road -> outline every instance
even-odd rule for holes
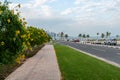
[[[98,46],[83,44],[73,42],[59,41],[57,42],[59,43],[70,46],[75,48],[86,52],[96,56],[107,60],[110,61],[114,62],[120,65],[120,49],[110,48],[111,47]]]

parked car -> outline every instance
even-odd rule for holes
[[[71,42],[79,42],[79,40],[77,39],[75,39]]]
[[[97,40],[93,41],[92,45],[93,44],[101,44],[101,40]]]
[[[104,44],[107,45],[117,45],[117,40],[115,39],[108,39],[106,40],[105,40]]]

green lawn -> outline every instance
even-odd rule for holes
[[[56,53],[58,60],[59,65],[61,72],[63,80],[120,80],[120,68],[118,68],[114,66],[108,64],[104,62],[97,59],[93,58],[89,56],[79,52],[66,46],[60,45],[61,44],[56,44],[54,45]]]

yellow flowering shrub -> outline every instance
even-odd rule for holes
[[[24,35],[21,35],[21,38],[25,38],[26,37],[25,33]]]
[[[17,30],[15,31],[16,35],[20,34],[20,32],[21,31]]]
[[[24,38],[21,38],[21,35],[24,35],[26,32],[24,27],[23,29],[23,23],[25,22],[20,21],[20,19],[21,17],[14,13],[14,10],[10,10],[8,6],[9,5],[2,3],[4,4],[0,4],[0,63],[6,64],[15,61],[16,56],[22,53],[24,47],[22,46],[22,42],[24,42]],[[18,7],[15,7],[15,10],[19,7],[21,6],[19,4]]]
[[[30,39],[28,39],[32,47],[34,47],[36,45],[40,45],[50,40],[50,38],[46,32],[42,29],[36,28],[32,26],[31,26],[27,28],[28,38]]]
[[[9,24],[11,22],[9,18],[7,21]]]
[[[10,10],[7,4],[0,4],[0,63],[7,64],[5,63],[9,63],[15,61],[20,64],[22,60],[26,59],[24,54],[20,54],[23,53],[25,51],[30,50],[28,51],[33,51],[34,48],[32,47],[43,44],[48,41],[50,40],[50,38],[48,34],[42,29],[36,28],[32,26],[28,27],[26,27],[27,23],[25,20],[25,18],[21,18],[20,15],[20,13],[18,9],[19,8],[22,6],[19,4],[17,6],[14,10]],[[13,11],[16,10],[15,12]],[[15,57],[18,56],[17,58]]]
[[[1,44],[2,46],[6,44],[2,41]]]
[[[0,11],[0,15],[1,15],[3,11],[1,9]]]
[[[33,50],[32,47],[29,47],[29,50],[32,51]]]
[[[19,55],[16,59],[15,61],[19,64],[21,64],[25,59],[25,55],[23,54],[21,55]]]
[[[18,5],[19,9],[21,6],[19,3]]]

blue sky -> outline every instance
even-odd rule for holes
[[[28,23],[28,25],[32,25],[38,27],[43,28],[43,29],[58,33],[61,32],[67,33],[67,34],[72,36],[76,36],[80,33],[83,34],[83,33],[92,35],[92,36],[96,35],[97,32],[102,33],[104,33],[108,31],[111,32],[111,35],[120,35],[120,14],[120,0],[7,0],[13,3],[9,6],[13,8],[16,5],[20,3],[22,6],[20,10],[22,18],[23,17],[25,17]]]

